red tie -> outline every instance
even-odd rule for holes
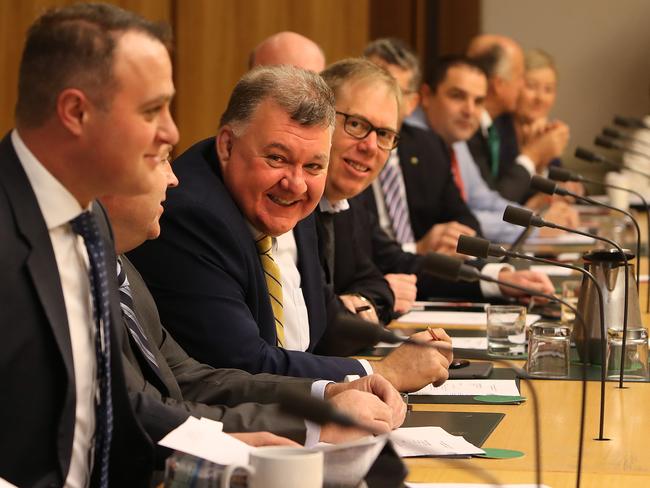
[[[456,157],[455,152],[452,148],[451,150],[451,173],[455,183],[459,190],[461,196],[464,201],[468,200],[458,164]]]

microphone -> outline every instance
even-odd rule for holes
[[[602,290],[594,275],[582,267],[577,266],[554,261],[507,250],[503,247],[497,244],[492,243],[488,240],[481,238],[464,235],[460,235],[457,245],[457,252],[462,254],[469,255],[480,258],[497,257],[508,257],[554,265],[575,270],[579,272],[592,281],[598,294],[601,332],[601,353],[602,357],[601,372],[600,409],[599,426],[599,434],[597,440],[607,440],[604,436],[606,381],[605,361],[606,353],[606,340],[607,330],[605,324],[604,302]],[[582,359],[586,362],[587,358]]]
[[[439,278],[455,281],[476,281],[481,280],[520,290],[532,296],[540,296],[552,301],[562,303],[574,312],[586,336],[586,326],[582,316],[573,305],[560,298],[526,287],[517,284],[496,279],[483,274],[477,269],[472,267],[453,257],[435,253],[430,253],[427,265],[423,270]],[[582,390],[581,415],[578,454],[576,487],[580,486],[581,479],[586,401],[586,375],[587,369],[585,361],[582,365]],[[539,428],[539,420],[536,414],[535,421],[536,436]],[[537,412],[536,395],[533,395],[535,406],[535,412]],[[541,483],[541,474],[538,473],[537,485]],[[541,460],[536,459],[537,466],[541,466]],[[539,456],[539,450],[535,453]]]
[[[635,128],[650,129],[650,125],[647,124],[644,120],[637,118],[633,117],[629,117],[615,116],[613,120],[614,124],[624,127],[631,128]]]
[[[280,408],[284,413],[306,419],[319,425],[323,425],[329,423],[334,423],[341,426],[351,428],[355,428],[371,434],[377,434],[376,430],[370,426],[353,418],[349,415],[339,410],[330,403],[324,400],[305,394],[289,390],[282,390],[278,396],[278,401]]]
[[[650,174],[624,165],[618,164],[600,155],[581,147],[577,147],[574,154],[576,157],[585,161],[593,163],[602,163],[609,167],[619,170],[624,169],[633,173],[638,174],[650,179]]]
[[[548,177],[553,180],[561,182],[572,181],[579,182],[583,182],[600,185],[604,187],[617,189],[628,192],[637,196],[643,203],[646,210],[646,216],[648,237],[648,241],[650,244],[650,208],[645,198],[639,193],[633,190],[627,188],[598,181],[586,178],[581,175],[559,167],[550,167],[549,170]],[[646,313],[650,313],[650,285],[647,288]],[[648,248],[648,261],[647,265],[648,269],[648,274],[650,277],[650,245]],[[637,273],[637,281],[639,278],[639,273]],[[640,260],[638,268],[640,269]]]
[[[532,225],[538,227],[545,227],[554,228],[577,234],[582,235],[605,242],[616,248],[621,255],[625,265],[624,282],[623,330],[623,335],[622,346],[625,346],[626,335],[627,331],[628,313],[629,280],[627,271],[628,267],[628,262],[627,255],[619,245],[614,241],[595,234],[589,233],[550,222],[546,221],[527,209],[513,206],[507,206],[503,216],[504,221],[525,227]],[[619,388],[623,388],[623,369],[622,367],[619,379]],[[605,363],[605,355],[601,361]]]
[[[650,155],[646,154],[645,152],[630,148],[629,148],[622,144],[617,143],[606,137],[602,136],[596,136],[594,143],[595,145],[609,149],[614,149],[619,150],[625,152],[629,152],[643,157],[650,160]]]
[[[598,201],[587,197],[576,194],[558,186],[555,182],[535,174],[531,179],[530,186],[534,189],[550,195],[557,194],[563,196],[569,196],[574,198],[579,201],[613,210],[624,214],[632,221],[636,229],[637,237],[636,251],[637,263],[640,263],[641,243],[641,232],[637,221],[630,213],[624,210]],[[640,266],[636,266],[637,290],[640,283]]]
[[[635,142],[645,146],[650,146],[650,142],[633,136],[624,132],[611,128],[607,127],[602,129],[602,135],[609,138],[626,140]]]

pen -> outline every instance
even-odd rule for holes
[[[368,305],[364,305],[364,306],[355,307],[355,312],[356,314],[367,311],[371,310],[372,307]]]
[[[440,340],[437,336],[433,328],[431,327],[426,328],[432,337],[434,341],[438,341]]]

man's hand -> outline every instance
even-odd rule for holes
[[[571,206],[563,201],[554,201],[547,211],[544,215],[544,219],[563,226],[571,228],[577,228],[580,224],[579,213]],[[540,236],[546,237],[553,236],[564,233],[565,231],[545,227],[540,230]]]
[[[383,276],[386,279],[395,298],[394,311],[401,314],[408,312],[412,307],[417,295],[417,289],[416,285],[417,279],[416,275],[410,274],[387,274]]]
[[[436,252],[448,255],[457,255],[456,250],[456,246],[460,235],[464,235],[475,236],[477,231],[465,225],[455,221],[434,225],[416,244],[416,250],[418,254],[426,254],[430,252]]]
[[[263,432],[237,433],[229,433],[227,434],[247,444],[255,447],[266,446],[283,446],[302,447],[301,445],[287,438],[275,435],[269,432],[261,431]]]
[[[411,338],[418,341],[434,344],[440,344],[442,348],[427,347],[404,344],[395,349],[383,360],[372,363],[372,367],[375,372],[383,376],[399,391],[410,392],[418,390],[430,383],[437,387],[442,384],[448,379],[448,368],[453,356],[451,349],[451,338],[441,329],[434,329],[437,341],[428,330],[414,334]]]
[[[499,280],[506,281],[544,293],[551,294],[555,291],[552,282],[546,274],[527,270],[513,271],[506,269],[499,272]],[[502,294],[506,296],[519,297],[527,296],[524,292],[511,288],[499,285]]]
[[[362,319],[373,323],[378,324],[379,320],[375,309],[370,301],[358,295],[340,295],[339,297],[347,309]],[[362,311],[357,312],[360,308]]]
[[[373,394],[388,406],[391,412],[391,426],[393,429],[398,427],[403,423],[406,412],[406,406],[397,390],[384,378],[381,375],[373,374],[348,383],[332,383],[328,384],[325,390],[325,399],[332,399],[341,393],[348,390],[356,390]]]

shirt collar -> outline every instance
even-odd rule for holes
[[[345,199],[332,203],[323,195],[319,203],[319,209],[324,213],[331,213],[335,214],[349,209],[349,202]]]
[[[15,128],[11,133],[11,140],[18,158],[21,163],[33,190],[48,230],[58,227],[68,222],[84,211],[76,199],[38,160],[25,144]]]
[[[488,130],[493,124],[493,120],[487,110],[483,110],[482,115],[481,113],[480,124],[481,130],[483,135],[486,137],[488,136]]]

